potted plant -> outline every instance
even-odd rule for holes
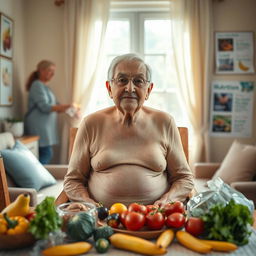
[[[19,137],[23,136],[24,132],[24,123],[22,119],[14,118],[7,118],[4,122],[4,130],[7,132],[11,132],[15,137]]]

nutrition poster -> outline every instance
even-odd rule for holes
[[[253,32],[215,32],[215,48],[216,56],[215,54],[216,64],[216,74],[247,74],[254,73],[254,63],[253,58],[254,54],[253,43]]]
[[[254,82],[250,81],[213,81],[212,84],[211,96],[211,100],[210,131],[211,135],[221,136],[240,137],[251,137],[252,131],[253,105],[253,94],[255,89]]]

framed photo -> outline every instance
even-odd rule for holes
[[[13,104],[13,67],[12,62],[10,59],[2,57],[0,57],[0,105],[9,106]]]
[[[1,28],[0,33],[1,31],[0,40],[0,53],[1,55],[6,57],[11,58],[13,57],[13,23],[12,19],[1,13],[0,24],[1,24]]]
[[[254,38],[253,32],[215,32],[215,49],[216,71],[217,74],[251,74],[255,72],[254,65],[254,42],[253,38]]]

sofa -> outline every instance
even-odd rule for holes
[[[5,167],[8,186],[10,196],[10,200],[13,201],[18,195],[22,193],[26,193],[30,195],[30,205],[35,206],[43,200],[47,196],[52,196],[57,197],[61,192],[63,188],[63,180],[67,170],[67,165],[45,165],[40,167],[44,168],[53,176],[55,180],[54,184],[48,185],[50,186],[45,186],[37,190],[37,189],[29,187],[24,187],[18,186],[14,180],[8,173],[7,167],[6,165],[4,155],[3,159]],[[5,133],[0,133],[0,151],[2,152],[7,149],[12,149],[15,145],[16,141],[12,134],[8,132],[3,132]],[[15,172],[19,173],[21,167],[24,167],[20,165]],[[37,165],[41,165],[36,159],[32,159],[38,162]]]
[[[195,163],[194,166],[195,186],[197,192],[202,192],[207,190],[208,189],[207,184],[206,186],[208,180],[212,179],[217,170],[221,167],[221,163]],[[256,206],[256,182],[255,177],[250,181],[240,181],[232,182],[229,184],[230,186],[243,194],[249,199],[253,201],[255,206]]]

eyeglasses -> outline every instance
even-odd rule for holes
[[[134,77],[130,78],[126,77],[121,77],[117,78],[114,78],[110,80],[113,81],[117,86],[122,87],[126,85],[127,85],[131,80],[133,84],[137,87],[141,88],[146,86],[150,81],[147,80],[141,77]]]

